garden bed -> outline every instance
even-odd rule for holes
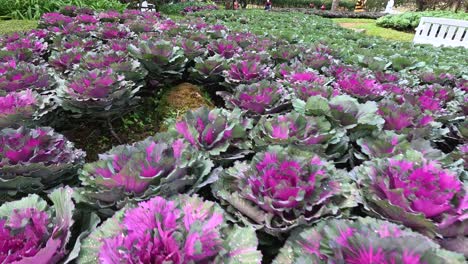
[[[0,240],[0,262],[87,263],[114,263],[124,260],[134,263],[223,263],[238,264],[323,262],[344,263],[465,263],[466,224],[468,129],[466,101],[468,86],[463,50],[422,47],[370,37],[341,28],[328,19],[297,13],[247,12],[198,12],[176,22],[157,13],[132,10],[98,12],[67,7],[59,13],[44,14],[36,30],[0,36]]]
[[[330,18],[354,18],[373,19],[377,19],[386,15],[384,13],[376,12],[363,12],[341,11],[331,11],[323,10],[325,11],[315,9],[305,8],[273,8],[272,11],[279,12],[300,12],[306,14],[311,14],[323,17]]]

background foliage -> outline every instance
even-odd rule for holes
[[[450,18],[464,20],[468,20],[468,13],[462,12],[458,13],[449,11],[427,11],[423,12],[408,12],[396,15],[389,15],[382,17],[377,20],[377,25],[383,27],[389,28],[393,28],[399,30],[410,30],[415,29],[418,25],[420,21],[421,17],[433,17]]]
[[[117,0],[0,0],[0,16],[8,16],[15,19],[31,19],[38,20],[42,14],[50,12],[55,12],[64,6],[71,5],[81,7],[88,7],[97,10],[103,10],[114,9],[119,11],[123,11],[127,5],[122,3]]]

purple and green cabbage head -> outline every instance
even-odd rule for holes
[[[402,155],[398,155],[392,158],[380,159],[374,159],[354,169],[351,173],[352,178],[356,181],[361,191],[367,210],[371,213],[401,224],[431,236],[437,233],[447,239],[458,237],[464,237],[463,244],[467,246],[468,203],[467,188],[454,172],[442,168],[437,162],[424,159],[421,153],[413,151]],[[466,246],[463,251],[466,255]]]
[[[430,84],[453,85],[455,82],[456,78],[455,76],[448,73],[442,73],[438,74],[433,72],[423,72],[419,74],[419,78],[421,82],[422,83],[426,84]]]
[[[120,20],[121,16],[121,15],[118,11],[114,10],[106,10],[108,11],[104,11],[97,14],[97,18],[102,22],[109,22],[109,23],[113,22],[117,22]]]
[[[125,79],[125,76],[116,72],[110,68],[104,70],[96,69],[91,71],[81,70],[74,71],[66,80],[60,80],[57,91],[57,95],[60,100],[60,104],[63,109],[71,111],[75,117],[90,116],[94,118],[105,118],[121,114],[127,110],[139,100],[136,94],[142,86]]]
[[[59,12],[64,15],[67,16],[72,17],[76,17],[74,16],[78,15],[79,8],[76,6],[71,5],[67,5],[60,8]],[[94,12],[90,13],[93,14],[93,13]]]
[[[419,87],[420,91],[416,95],[417,101],[412,102],[413,104],[419,106],[422,112],[427,111],[438,114],[442,114],[447,111],[446,107],[448,102],[454,99],[454,93],[455,89],[435,84],[436,85],[431,85]]]
[[[37,109],[41,103],[41,96],[34,92],[30,90],[27,90],[19,92],[10,92],[4,96],[0,96],[0,128],[13,127],[15,126],[27,124],[31,122]]]
[[[372,101],[368,101],[363,104],[359,103],[357,99],[347,95],[340,95],[327,99],[320,96],[312,96],[305,102],[301,100],[297,100],[293,101],[293,105],[296,111],[312,116],[325,116],[332,122],[335,127],[339,127],[347,130],[350,134],[354,134],[357,139],[373,131],[380,131],[385,121],[378,114],[378,108],[376,103]]]
[[[136,45],[131,44],[129,47],[129,51],[132,56],[139,60],[142,65],[149,73],[150,78],[159,81],[163,79],[178,78],[182,76],[186,64],[188,60],[184,55],[183,49],[172,44],[170,41],[151,39],[149,40],[142,40]]]
[[[3,204],[0,208],[0,251],[0,261],[3,263],[63,263],[67,257],[71,234],[71,228],[74,222],[72,217],[74,212],[75,207],[72,198],[73,191],[70,187],[56,189],[48,196],[53,205],[50,205],[36,194],[31,194],[23,199]]]
[[[105,46],[104,51],[100,52],[88,52],[83,56],[79,65],[80,68],[91,71],[97,69],[106,70],[104,69],[110,68],[117,74],[124,76],[125,80],[132,81],[136,83],[142,81],[146,77],[147,73],[146,69],[143,68],[140,62],[130,57],[127,52],[108,50]]]
[[[103,154],[99,155],[99,161],[85,164],[79,176],[83,186],[79,192],[81,201],[104,212],[107,210],[116,210],[122,208],[129,199],[138,200],[143,200],[156,195],[170,196],[178,193],[193,192],[207,184],[206,181],[213,164],[189,144],[181,139],[174,139],[166,134],[159,134],[154,138],[150,138],[132,145],[124,145],[118,146]]]
[[[53,67],[57,71],[64,74],[68,74],[72,70],[79,64],[85,52],[82,48],[72,48],[62,51],[56,51],[51,54],[48,60],[49,65]]]
[[[82,49],[87,52],[92,51],[97,49],[103,45],[101,41],[94,38],[86,38],[73,34],[71,35],[61,36],[57,36],[51,40],[54,42],[51,45],[53,50],[62,51],[73,49]],[[111,45],[115,40],[113,41],[109,41],[108,44]]]
[[[205,84],[203,85],[217,84],[224,81],[224,77],[222,75],[225,70],[227,70],[227,65],[224,59],[218,55],[216,55],[205,59],[198,57],[194,59],[195,63],[194,67],[190,68],[190,79],[194,80],[195,82]]]
[[[225,101],[227,108],[232,109],[236,108],[236,107],[253,115],[259,115],[277,113],[281,112],[287,109],[290,104],[289,99],[289,95],[286,89],[279,83],[267,81],[262,81],[257,83],[248,85],[239,85],[234,89],[234,93],[218,92],[218,93]]]
[[[73,22],[73,18],[62,14],[60,13],[50,12],[52,13],[47,13],[43,15],[42,16],[38,23],[38,27],[42,28],[55,27],[62,27]]]
[[[363,73],[351,70],[344,70],[335,76],[336,80],[334,84],[334,88],[338,91],[342,93],[350,95],[354,97],[361,98],[367,100],[372,100],[379,99],[387,93],[384,88],[375,78],[369,77],[367,73]]]
[[[265,65],[271,64],[273,62],[270,56],[267,52],[263,51],[258,52],[249,50],[250,51],[245,51],[239,54],[234,57],[237,61],[247,61],[256,62]]]
[[[225,70],[223,73],[225,78],[225,82],[229,84],[250,84],[258,82],[265,79],[267,80],[272,77],[273,73],[267,65],[260,63],[256,61],[251,61],[245,60],[247,61],[240,61],[231,63],[228,70]]]
[[[303,64],[298,61],[295,61],[291,63],[287,63],[277,64],[273,69],[275,78],[287,80],[288,77],[296,72],[303,72],[307,71]]]
[[[21,196],[27,193],[36,192],[55,187],[72,179],[75,175],[78,168],[82,165],[85,155],[83,151],[75,148],[71,142],[67,140],[64,136],[55,132],[52,128],[46,127],[42,127],[31,129],[21,127],[17,129],[6,128],[0,131],[0,190],[8,196]]]
[[[274,48],[269,52],[271,56],[271,57],[277,64],[290,62],[297,58],[301,51],[298,46],[292,45],[280,45],[275,48]]]
[[[213,56],[217,54],[223,58],[226,59],[230,59],[236,55],[242,52],[242,48],[241,48],[234,42],[229,41],[222,39],[217,39],[219,40],[214,40],[210,42],[206,45],[206,47],[209,53],[209,56]]]
[[[17,59],[17,61],[31,62],[37,65],[43,63],[42,56],[48,52],[48,43],[44,40],[44,36],[38,30],[36,35],[34,30],[28,33],[17,33],[10,38],[6,37],[3,39],[0,38],[0,50],[10,56],[5,57]],[[5,58],[0,59],[4,62]]]
[[[353,192],[345,173],[336,169],[332,165],[313,153],[302,151],[292,148],[283,148],[275,145],[264,152],[257,153],[250,162],[236,162],[234,166],[224,170],[221,174],[220,178],[213,186],[213,194],[228,206],[228,211],[233,213],[235,218],[249,223],[273,235],[279,235],[297,226],[313,223],[323,217],[340,214],[341,209],[355,207],[354,198],[350,197]]]
[[[302,100],[307,101],[309,97],[314,96],[321,96],[325,98],[330,98],[334,93],[333,89],[326,84],[330,81],[328,79],[313,72],[293,72],[285,76],[287,83],[289,83],[290,88],[294,97]]]
[[[171,263],[175,264],[194,263],[221,263],[234,264],[238,263],[255,264],[260,264],[262,256],[257,249],[257,240],[254,229],[250,227],[228,226],[222,209],[215,203],[203,200],[197,196],[178,195],[169,200],[159,196],[118,212],[99,227],[83,242],[78,261],[84,264],[100,263],[104,264],[125,262],[126,263]]]
[[[207,51],[203,44],[195,40],[189,39],[191,38],[180,37],[173,42],[175,42],[177,46],[179,46],[183,49],[185,57],[186,57],[191,60],[195,59],[197,57],[205,57]]]
[[[463,256],[440,248],[435,242],[418,233],[392,223],[367,217],[350,220],[335,219],[322,221],[312,228],[299,229],[294,231],[280,251],[273,264],[289,264],[312,263],[322,264],[333,263],[364,264],[430,264],[449,263],[458,264],[465,263]]]
[[[419,108],[406,101],[402,103],[393,100],[387,99],[379,102],[379,107],[378,114],[385,120],[384,129],[387,130],[393,130],[399,132],[408,133],[408,130],[412,129],[421,128],[427,128],[434,120],[431,114],[427,113],[421,112]]]
[[[185,141],[190,143],[196,149],[218,158],[225,155],[229,156],[237,151],[249,149],[250,145],[247,139],[247,130],[251,128],[251,120],[242,117],[240,109],[236,109],[229,111],[219,108],[211,110],[205,106],[196,110],[190,111],[180,121],[175,124],[175,130]]]
[[[97,24],[98,22],[98,21],[94,15],[84,14],[79,14],[74,18],[75,22],[79,23],[80,24]]]
[[[302,58],[302,63],[307,66],[319,71],[330,66],[333,62],[333,56],[323,50],[317,49],[314,51],[305,53],[303,60]]]
[[[122,52],[117,52],[110,50],[105,50],[98,52],[88,52],[83,55],[81,60],[80,67],[87,70],[104,69],[108,67],[112,67],[115,64],[119,64],[124,62],[129,59],[126,53]]]
[[[99,33],[98,36],[102,39],[107,40],[118,39],[122,39],[129,38],[131,34],[130,29],[125,25],[117,23],[102,23],[98,29]]]
[[[309,148],[313,145],[327,145],[330,140],[332,140],[337,132],[326,118],[322,116],[306,116],[294,111],[289,113],[280,115],[274,115],[270,117],[263,116],[251,132],[251,137],[254,142],[256,147],[266,147],[272,145],[295,145]]]
[[[129,28],[131,32],[136,33],[154,32],[154,26],[157,22],[158,21],[153,19],[149,19],[137,18],[139,19],[134,19],[130,20],[126,19],[125,21],[125,25]]]
[[[246,49],[255,46],[254,44],[257,44],[258,40],[259,40],[257,36],[254,34],[250,32],[232,32],[234,33],[230,34],[225,38],[229,41],[236,42],[241,48]]]
[[[41,66],[36,66],[30,63],[22,62],[17,62],[13,60],[4,63],[0,63],[0,89],[7,92],[11,92],[25,90],[30,89],[40,91],[45,90],[52,86],[52,81],[47,72],[46,68]]]
[[[441,151],[433,148],[430,141],[420,138],[412,139],[408,134],[398,134],[392,131],[387,131],[383,130],[370,136],[363,137],[356,140],[357,145],[361,148],[359,153],[354,153],[357,158],[364,160],[368,160],[376,158],[390,158],[396,155],[405,153],[411,150],[415,150],[421,153],[426,158],[434,160],[442,159],[444,156]]]

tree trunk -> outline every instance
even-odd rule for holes
[[[423,11],[425,6],[425,4],[424,0],[416,0],[417,10],[419,11]]]
[[[338,8],[340,0],[333,0],[332,2],[331,11],[336,11]]]
[[[454,12],[458,12],[459,8],[460,9],[462,2],[462,0],[455,0],[454,2],[453,0],[452,7],[452,11]]]

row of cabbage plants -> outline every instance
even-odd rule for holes
[[[224,10],[217,12],[200,12],[191,15],[204,18],[208,23],[220,23],[236,31],[247,31],[262,35],[275,36],[293,43],[304,43],[313,44],[318,42],[323,43],[334,50],[346,64],[367,68],[373,71],[394,71],[404,75],[408,73],[405,77],[411,79],[415,71],[433,72],[437,75],[447,73],[460,77],[464,75],[466,80],[468,74],[466,63],[459,58],[468,57],[468,50],[464,48],[435,48],[430,45],[415,45],[411,42],[392,41],[378,37],[374,37],[363,34],[357,34],[352,30],[344,28],[327,18],[317,16],[337,17],[326,13],[321,14],[308,10],[282,10],[285,12],[273,12],[265,16],[264,11],[254,10],[246,10],[242,12],[235,12]],[[363,13],[364,18],[369,18],[369,13]]]
[[[202,18],[175,22],[156,13],[135,11],[94,13],[84,9],[66,7],[61,12],[45,14],[39,22],[41,29],[0,37],[0,126],[0,238],[0,263],[70,263],[256,263],[272,261],[276,263],[464,263],[466,252],[467,197],[466,190],[467,80],[454,75],[414,72],[411,80],[397,73],[357,68],[344,63],[336,52],[323,44],[308,45],[231,30],[222,25],[206,23]],[[85,153],[55,130],[66,120],[108,121],[132,109],[143,97],[184,81],[198,84],[218,102],[215,109],[203,108],[190,111],[170,126],[168,131],[156,133],[143,141],[117,146],[99,156],[98,160],[85,163]],[[271,257],[265,247],[278,249]]]

